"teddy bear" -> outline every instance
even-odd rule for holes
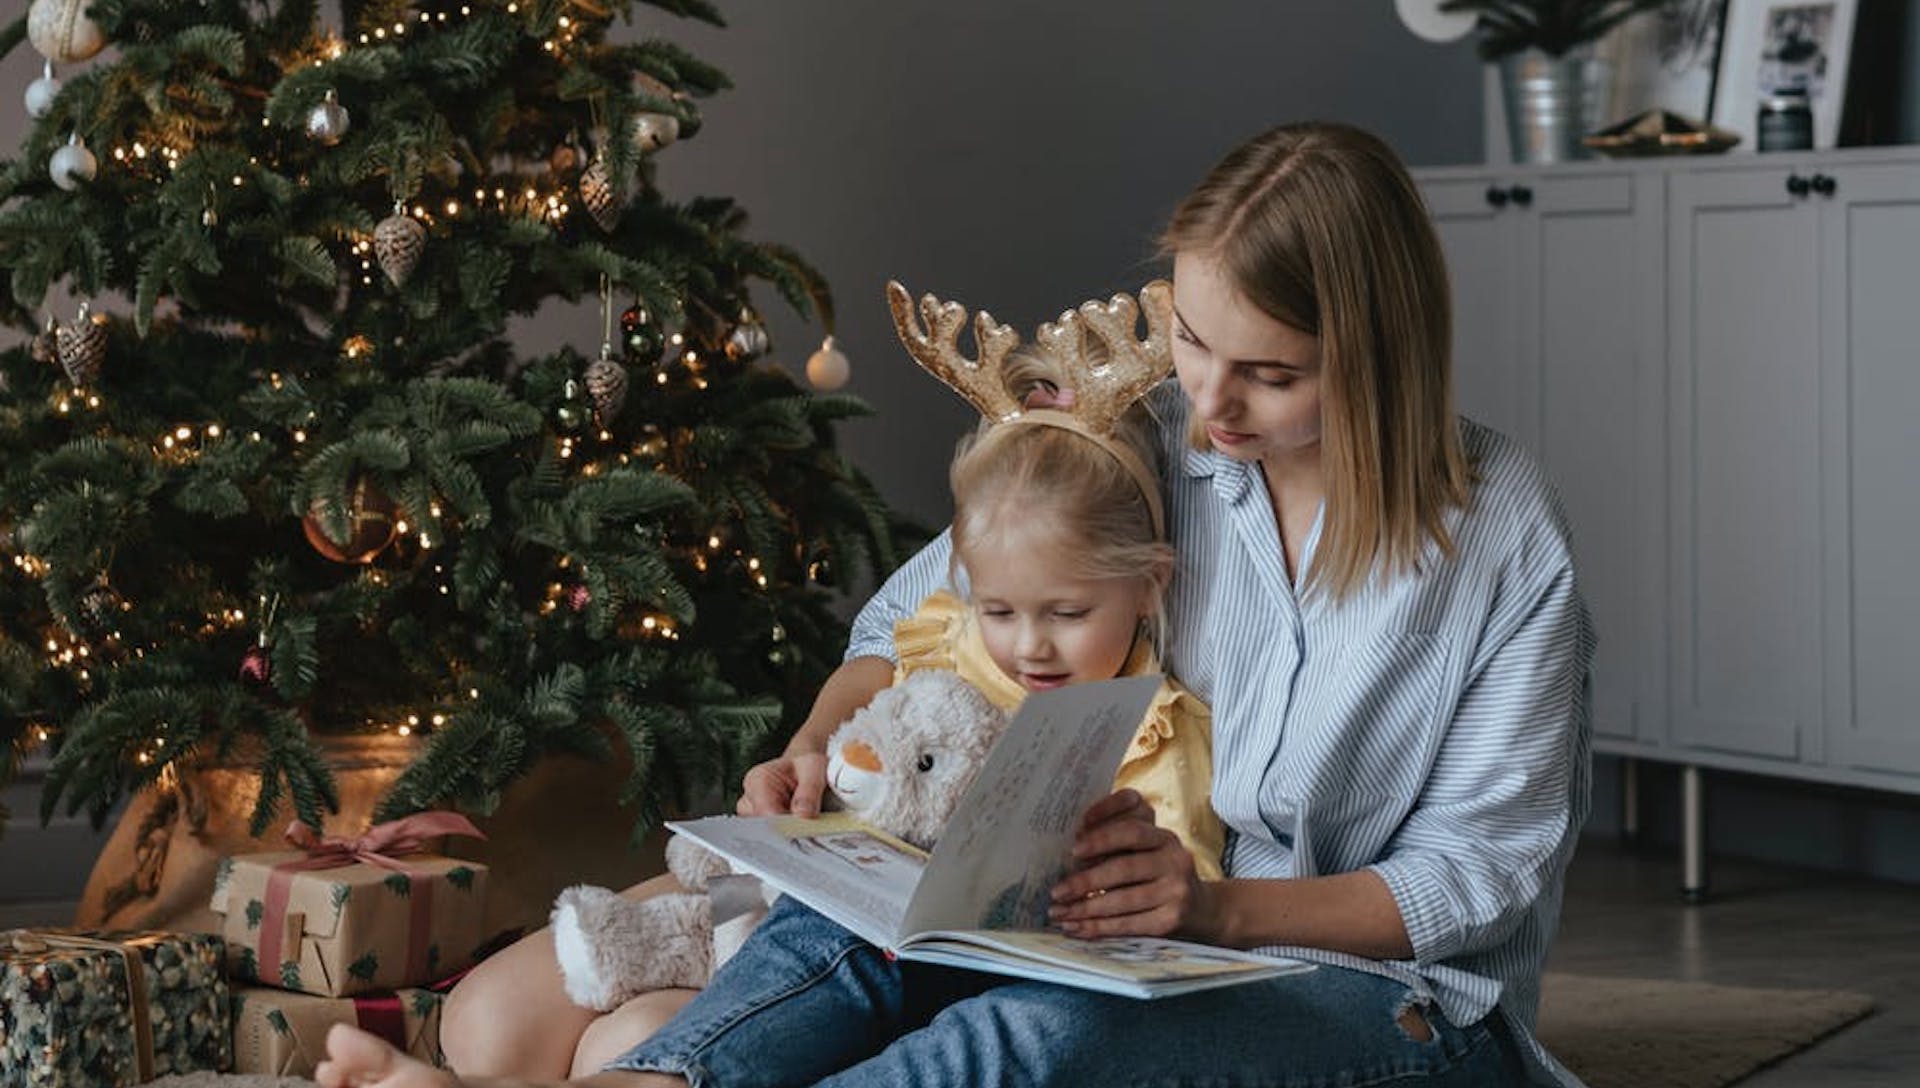
[[[752,877],[731,875],[725,860],[676,835],[665,848],[668,868],[686,890],[636,901],[604,888],[583,885],[565,889],[557,899],[550,919],[566,992],[577,1005],[599,1010],[611,1010],[637,994],[668,987],[703,988],[714,970],[735,952],[765,911],[774,893]],[[923,670],[884,690],[833,733],[828,743],[828,805],[858,814],[866,822],[923,849],[930,849],[1009,719],[982,694],[952,671]]]

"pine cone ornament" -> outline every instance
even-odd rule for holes
[[[612,232],[617,225],[622,209],[622,202],[612,183],[611,174],[603,158],[597,156],[582,174],[579,185],[582,199],[594,221],[605,232]]]
[[[124,600],[108,581],[106,575],[101,574],[93,585],[81,593],[78,602],[83,619],[89,626],[89,633],[104,631],[124,609]]]
[[[397,205],[394,214],[384,219],[375,227],[374,248],[377,261],[385,274],[396,288],[403,287],[417,266],[425,246],[427,231],[424,225],[405,213],[403,206]]]
[[[621,411],[629,389],[629,378],[626,369],[615,360],[604,355],[588,367],[584,375],[584,381],[597,415],[603,424],[611,422]]]
[[[751,310],[742,310],[738,324],[730,331],[725,341],[724,348],[726,357],[733,362],[746,362],[764,355],[770,346],[770,338],[766,327]]]
[[[56,349],[59,362],[73,385],[83,387],[91,384],[101,371],[106,357],[108,338],[104,319],[90,315],[86,304],[82,304],[75,321],[59,328],[56,333]]]

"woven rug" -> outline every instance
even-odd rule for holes
[[[1555,1055],[1593,1088],[1723,1088],[1769,1064],[1796,1053],[1872,1011],[1874,1001],[1866,995],[1841,991],[1762,989],[1687,982],[1549,973],[1544,978],[1540,1035]],[[152,1088],[311,1088],[310,1082],[279,1077],[198,1074],[157,1079]]]
[[[1843,991],[1767,989],[1660,980],[1549,973],[1544,976],[1539,1035],[1552,1053],[1593,1088],[1720,1088],[1799,1051],[1868,1014],[1875,1004],[1868,995]]]

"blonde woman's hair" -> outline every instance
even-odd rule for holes
[[[1383,141],[1361,130],[1337,124],[1311,123],[1278,127],[1233,150],[1179,205],[1161,239],[1163,254],[1189,254],[1211,261],[1260,312],[1319,339],[1323,388],[1322,451],[1327,493],[1321,540],[1305,583],[1344,599],[1374,577],[1416,570],[1429,539],[1448,556],[1454,548],[1444,514],[1467,504],[1473,473],[1461,445],[1451,389],[1451,308],[1444,260],[1424,203],[1400,160]],[[1207,448],[1203,421],[1196,420],[1195,447]]]
[[[1135,477],[1117,458],[1087,436],[1064,428],[1037,423],[983,423],[960,441],[949,471],[954,506],[952,563],[958,564],[983,542],[1018,529],[1041,528],[1060,533],[1067,545],[1054,554],[1073,563],[1075,576],[1091,580],[1146,578],[1152,591],[1148,630],[1156,648],[1164,647],[1164,592],[1173,567],[1174,550],[1156,534],[1149,505]],[[1056,394],[1065,388],[1052,360],[1037,352],[1015,351],[1002,367],[1008,390],[1022,400],[1037,392]],[[1131,450],[1152,473],[1157,488],[1162,458],[1153,423],[1143,400],[1133,405],[1111,436]]]

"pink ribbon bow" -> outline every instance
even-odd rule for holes
[[[302,821],[295,820],[284,833],[288,842],[307,853],[310,861],[326,863],[300,866],[304,869],[337,867],[362,862],[404,872],[405,868],[394,856],[418,853],[426,840],[447,835],[460,835],[484,839],[485,835],[464,815],[445,811],[430,811],[372,826],[365,834],[352,838],[325,836]]]

